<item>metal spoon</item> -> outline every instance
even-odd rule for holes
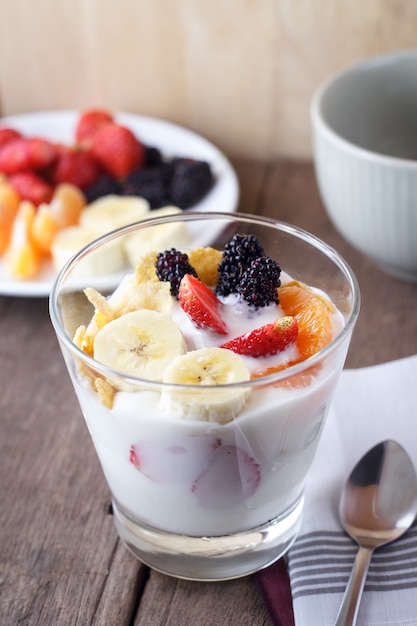
[[[339,516],[345,530],[359,546],[351,574],[336,621],[334,626],[355,626],[357,615],[366,576],[373,552],[377,548],[398,539],[412,525],[417,513],[417,477],[412,461],[404,449],[395,441],[387,440],[380,443],[367,452],[353,469],[344,487],[339,504]]]

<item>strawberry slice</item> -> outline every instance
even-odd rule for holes
[[[261,479],[261,473],[259,465],[244,449],[230,445],[224,445],[216,449],[210,462],[204,470],[193,483],[192,492],[197,499],[201,507],[211,509],[224,509],[241,504],[256,491]]]
[[[287,316],[260,327],[226,342],[220,347],[228,349],[238,354],[250,356],[257,358],[260,357],[273,355],[283,350],[296,340],[298,332],[298,323],[296,318],[291,316]]]
[[[196,327],[216,332],[222,334],[227,334],[228,330],[224,321],[221,317],[219,309],[221,304],[216,295],[201,281],[197,278],[189,274],[185,274],[181,281],[178,296],[179,302],[182,308],[192,321]]]
[[[153,439],[146,439],[131,445],[129,453],[129,460],[132,465],[145,476],[156,483],[165,484],[174,484],[183,483],[191,485],[195,479],[210,462],[216,450],[221,444],[220,440],[214,436],[181,436]]]

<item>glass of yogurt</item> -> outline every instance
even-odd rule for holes
[[[304,484],[319,441],[337,380],[341,372],[359,310],[360,293],[353,272],[339,254],[317,238],[293,226],[257,216],[228,213],[195,213],[186,211],[136,223],[99,238],[76,254],[59,273],[50,295],[50,314],[80,406],[111,492],[115,524],[122,540],[140,560],[156,570],[181,578],[204,581],[235,578],[262,569],[281,557],[295,541],[302,520]]]

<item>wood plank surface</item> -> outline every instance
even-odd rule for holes
[[[100,0],[40,0],[32,1],[0,0],[0,111],[3,116],[45,110],[106,106],[115,110],[165,118],[203,134],[231,156],[264,159],[282,157],[305,158],[311,156],[309,105],[315,89],[327,76],[365,58],[416,46],[417,3],[406,0],[368,0],[364,2],[317,0],[230,0],[226,2],[199,0],[124,0],[118,3]]]
[[[183,626],[187,624],[206,626],[266,626],[269,621],[251,576],[223,583],[196,583],[175,580],[143,567],[118,541],[111,514],[109,493],[66,370],[49,318],[47,299],[0,297],[0,510],[0,625],[50,625]],[[417,286],[389,278],[358,253],[335,232],[324,211],[318,194],[311,162],[280,161],[268,164],[239,159],[234,162],[241,185],[240,210],[291,222],[312,232],[337,248],[352,266],[360,282],[363,304],[347,361],[348,367],[361,367],[417,353]]]

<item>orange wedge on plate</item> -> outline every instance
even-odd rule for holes
[[[18,212],[14,221],[9,245],[5,253],[4,258],[7,267],[10,273],[14,278],[26,280],[31,278],[38,272],[41,260],[41,256],[31,239],[31,234],[32,226],[36,210],[34,205],[28,201],[21,201]]]
[[[13,226],[13,223],[17,214],[20,202],[20,197],[11,185],[4,181],[0,180],[0,255],[3,254],[8,246]]]

